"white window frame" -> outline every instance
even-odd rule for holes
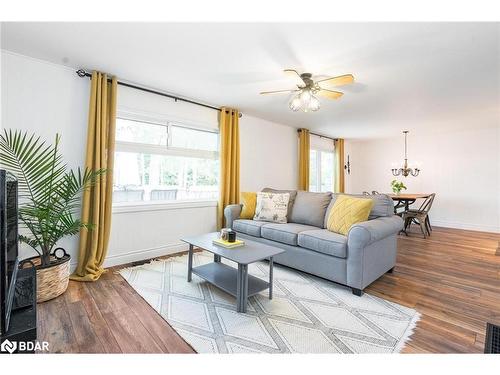
[[[321,158],[322,152],[325,152],[334,154],[334,150],[327,150],[319,148],[310,148],[310,151],[315,151],[316,153],[316,181],[312,185],[310,180],[309,184],[311,187],[311,185],[315,186],[316,192],[322,192],[321,189],[321,176],[322,172],[321,163]],[[332,188],[334,184],[334,181],[332,181]]]
[[[167,145],[156,145],[150,144],[115,140],[115,152],[126,152],[161,155],[191,157],[193,158],[219,160],[219,151],[198,150],[175,147],[171,147],[171,127],[173,126],[216,134],[220,146],[220,138],[219,131],[215,129],[208,129],[204,127],[177,121],[173,121],[160,117],[138,113],[124,112],[117,112],[117,119],[129,120],[146,123],[154,125],[165,126],[167,133]],[[192,208],[201,206],[205,207],[204,203],[208,203],[211,207],[218,199],[198,199],[194,200],[150,201],[126,202],[121,202],[113,203],[113,212],[136,212],[138,207],[164,206],[166,208],[170,206],[174,206],[180,208]]]

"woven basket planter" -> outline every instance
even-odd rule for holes
[[[65,292],[68,286],[70,271],[70,255],[67,254],[65,250],[61,248],[57,248],[51,255],[51,263],[47,266],[41,266],[41,260],[39,256],[26,259],[21,262],[21,267],[27,267],[28,263],[34,265],[36,268],[37,280],[37,303],[48,301],[59,296]],[[62,251],[63,255],[59,256],[56,252]]]

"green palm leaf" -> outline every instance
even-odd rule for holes
[[[41,255],[42,265],[50,263],[50,253],[58,241],[63,237],[77,234],[82,227],[92,229],[92,223],[83,223],[74,217],[80,209],[82,192],[97,183],[105,170],[92,171],[87,169],[74,171],[68,170],[58,150],[60,138],[57,134],[54,145],[50,145],[34,135],[28,135],[27,132],[5,130],[0,136],[0,166],[14,173],[18,179],[20,201],[19,214],[20,225],[28,231],[29,235],[20,235],[20,241],[26,243]]]

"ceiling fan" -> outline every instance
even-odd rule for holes
[[[317,94],[329,99],[339,99],[343,94],[342,92],[330,90],[330,89],[324,87],[345,85],[353,82],[355,77],[351,74],[347,74],[318,80],[314,80],[311,73],[305,73],[299,74],[295,69],[285,69],[284,72],[296,80],[296,89],[270,91],[266,91],[259,93],[262,95],[278,94],[293,93],[297,93],[292,99],[289,104],[290,109],[294,111],[302,110],[304,112],[317,111],[320,107],[320,103],[315,95]]]

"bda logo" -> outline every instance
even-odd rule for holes
[[[7,339],[0,345],[0,351],[5,352],[9,352],[11,355],[17,348],[17,344],[16,342],[12,342]]]

